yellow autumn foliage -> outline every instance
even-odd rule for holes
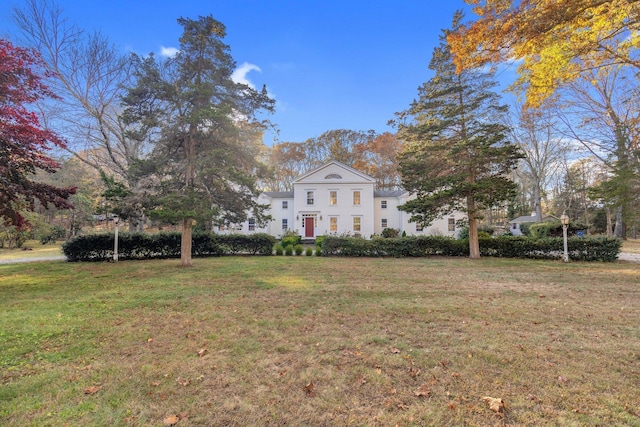
[[[560,86],[581,76],[583,72],[600,67],[614,64],[634,67],[640,70],[639,48],[640,44],[640,0],[465,0],[479,17],[476,21],[463,26],[457,31],[449,35],[448,39],[458,70],[512,60],[518,61],[520,76],[515,86],[524,91],[529,105],[538,106]]]

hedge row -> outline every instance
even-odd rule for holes
[[[266,234],[260,234],[244,235],[234,234],[228,235],[206,234],[194,234],[192,242],[192,257],[206,257],[245,254],[254,255],[272,255],[272,249],[276,239]],[[153,259],[180,258],[180,249],[181,233],[173,233],[145,234],[140,233],[120,233],[118,241],[118,256],[119,260],[136,259]],[[114,234],[95,234],[75,237],[64,243],[62,249],[68,261],[105,261],[113,259],[114,247]]]
[[[327,236],[324,240],[322,247],[322,254],[326,256],[367,257],[421,257],[437,255],[446,256],[469,256],[469,244],[467,239],[456,240],[448,237],[428,236],[393,238],[386,239],[378,238],[367,240],[356,238]],[[504,237],[480,239],[480,251],[482,256],[513,258],[546,259],[560,259],[563,255],[563,238],[552,238],[536,239],[524,237]],[[618,239],[610,238],[576,238],[568,238],[568,249],[570,259],[576,261],[615,261],[620,251],[621,243]]]

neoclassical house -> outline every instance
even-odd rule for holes
[[[264,227],[258,227],[254,219],[250,218],[236,230],[246,234],[255,233],[266,233],[278,238],[290,229],[309,241],[320,235],[360,235],[367,239],[387,228],[393,228],[410,235],[438,235],[455,237],[458,231],[456,221],[465,217],[460,212],[436,221],[428,227],[422,227],[414,222],[409,222],[410,214],[396,209],[410,197],[408,193],[402,190],[376,190],[374,178],[336,161],[331,161],[297,178],[293,183],[293,191],[281,192],[264,192],[259,197],[258,202],[270,206],[271,221]]]

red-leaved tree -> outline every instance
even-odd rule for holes
[[[36,199],[45,205],[51,203],[60,208],[68,208],[72,207],[67,200],[69,196],[75,193],[75,188],[60,188],[34,181],[34,175],[39,169],[53,174],[59,167],[58,163],[45,155],[45,151],[55,146],[64,148],[64,142],[55,133],[43,128],[37,115],[28,109],[29,105],[43,99],[56,97],[42,81],[46,75],[42,70],[39,57],[34,51],[14,46],[10,41],[0,39],[0,220],[9,225],[23,227],[28,224],[19,211],[27,208],[33,210]]]

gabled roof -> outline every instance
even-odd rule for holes
[[[261,193],[271,198],[288,198],[293,199],[294,197],[294,192],[292,191],[280,191],[276,192],[267,192]]]
[[[521,216],[516,218],[509,221],[509,223],[520,223],[533,222],[537,222],[536,220],[536,216],[534,215],[527,215],[525,216]],[[553,216],[549,215],[542,215],[542,220],[543,222],[553,218]]]
[[[293,184],[304,182],[340,182],[344,179],[343,174],[347,174],[350,176],[355,177],[358,182],[369,183],[375,184],[375,179],[370,176],[335,160],[329,162],[298,177],[293,182]],[[355,180],[347,179],[346,182],[352,182]],[[336,174],[336,170],[342,172]],[[314,175],[318,175],[315,178]]]
[[[374,197],[400,197],[407,193],[405,190],[374,190]]]

